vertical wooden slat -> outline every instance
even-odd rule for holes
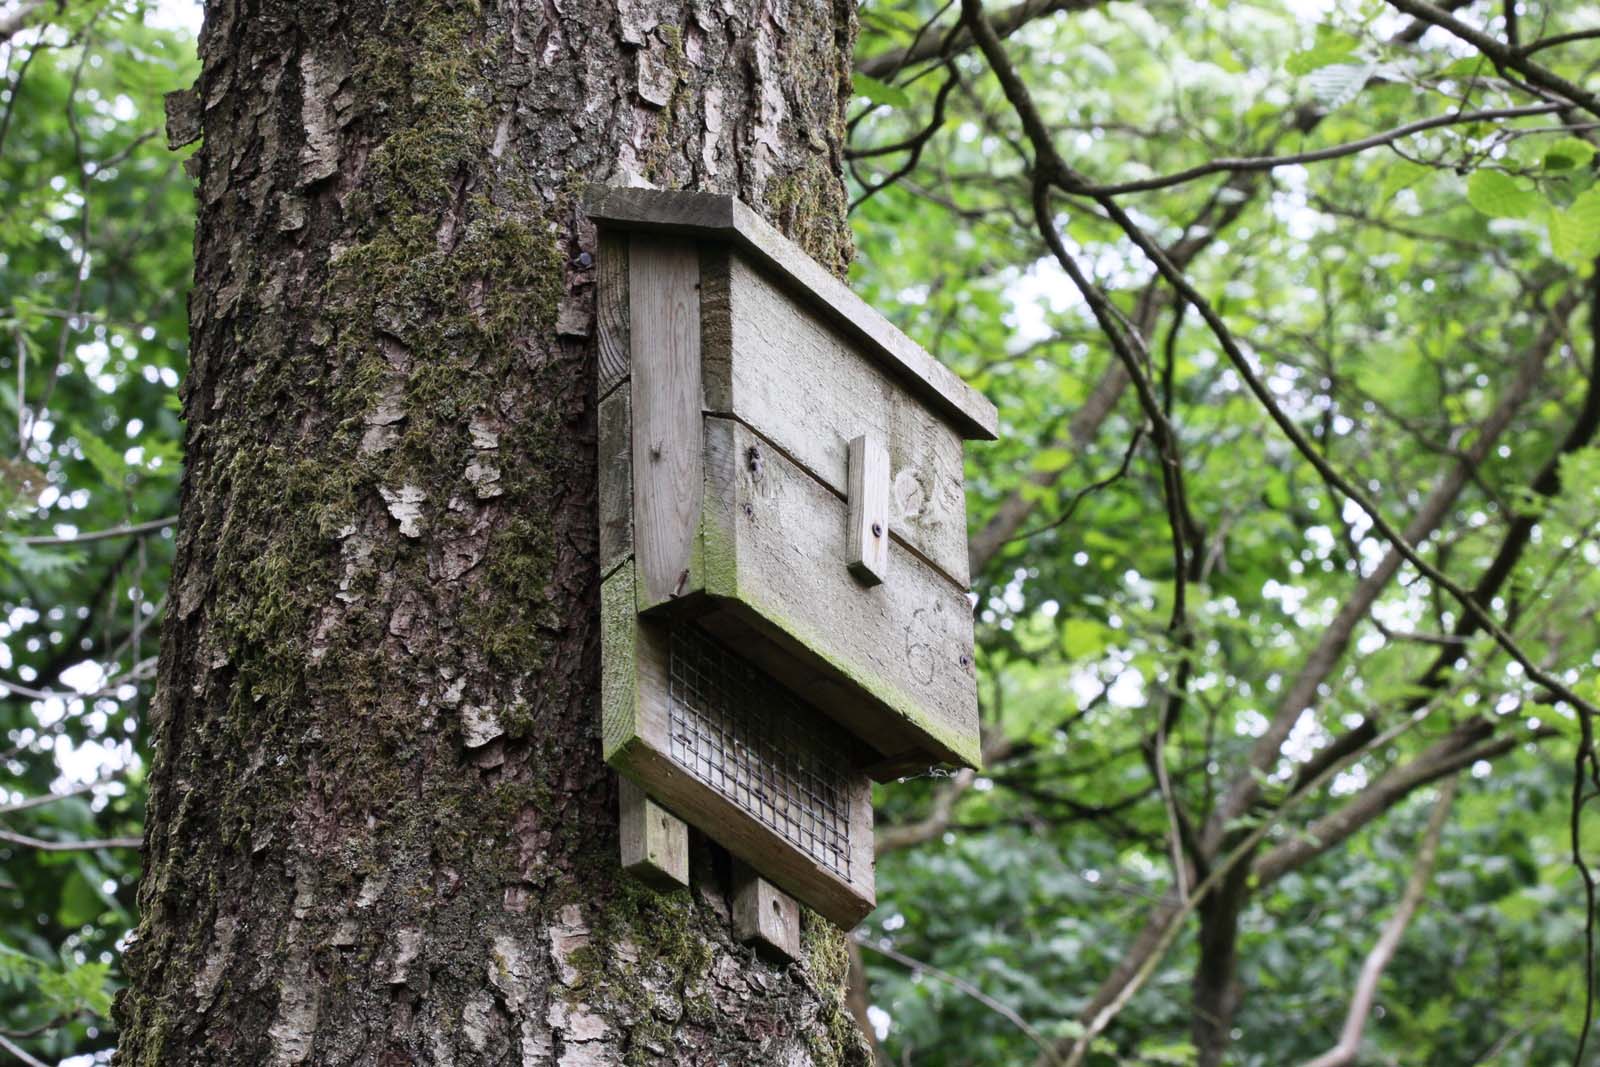
[[[602,652],[601,673],[602,744],[604,756],[609,759],[640,735],[637,686],[638,630],[633,562],[625,559],[615,572],[603,580],[601,591]]]
[[[690,872],[687,825],[658,805],[634,782],[623,776],[619,782],[619,801],[621,860],[624,870],[647,884],[663,889],[687,887]]]
[[[700,359],[699,256],[693,243],[633,234],[630,241],[629,296],[633,446],[634,537],[638,602],[640,611],[700,588],[699,523],[702,495],[702,395]]]
[[[630,399],[629,390],[616,390],[600,401],[598,424],[599,496],[598,500],[600,568],[602,577],[607,576],[632,553],[632,455]]]
[[[603,231],[599,238],[598,260],[596,264],[598,357],[597,368],[597,397],[604,398],[628,375],[630,362],[628,280],[628,238],[626,233]]]
[[[871,435],[860,435],[851,440],[848,447],[848,520],[847,563],[853,574],[867,586],[882,584],[888,576],[890,472],[888,453],[881,440]]]
[[[875,903],[875,818],[872,783],[863,775],[855,778],[849,789],[850,812],[849,835],[851,880],[857,890],[870,902]]]

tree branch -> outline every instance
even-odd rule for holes
[[[1495,725],[1487,720],[1474,720],[1459,727],[1411,761],[1384,774],[1339,809],[1312,822],[1304,830],[1259,858],[1252,869],[1260,885],[1266,886],[1338,846],[1421,787],[1482,760],[1493,759],[1530,740],[1555,736],[1557,732],[1550,728],[1485,741]]]
[[[48,1065],[34,1057],[5,1036],[0,1034],[0,1049],[14,1057],[25,1067],[48,1067]]]
[[[1325,629],[1281,699],[1267,729],[1253,745],[1247,766],[1230,784],[1207,826],[1206,837],[1214,846],[1227,823],[1241,815],[1259,797],[1259,773],[1271,767],[1302,712],[1315,704],[1318,691],[1345,654],[1358,626],[1399,570],[1405,558],[1399,548],[1391,548],[1369,575],[1363,578]],[[1544,368],[1565,335],[1565,324],[1583,295],[1575,289],[1560,296],[1533,344],[1528,347],[1517,372],[1488,416],[1483,420],[1471,445],[1435,484],[1403,533],[1410,544],[1421,544],[1439,528],[1458,496],[1543,377]],[[1440,653],[1453,661],[1460,651],[1453,648]]]
[[[906,48],[887,51],[857,60],[855,70],[859,73],[878,78],[890,77],[907,65],[965,51],[972,47],[971,35],[958,24],[937,33],[927,34]],[[1003,37],[1008,37],[1029,23],[1043,17],[1063,12],[1080,12],[1104,6],[1109,0],[1023,0],[996,15],[993,21],[996,32]]]
[[[1600,96],[1587,91],[1550,70],[1529,60],[1526,54],[1457,19],[1449,12],[1425,0],[1387,0],[1391,6],[1420,20],[1443,29],[1476,48],[1499,68],[1514,70],[1523,75],[1530,84],[1562,97],[1596,116],[1600,116]]]
[[[1339,1040],[1333,1048],[1307,1062],[1303,1067],[1346,1067],[1354,1063],[1381,978],[1414,916],[1421,905],[1437,859],[1442,833],[1457,789],[1457,779],[1451,778],[1444,785],[1431,813],[1415,861],[1415,865],[1397,906],[1362,966]]]
[[[1592,28],[1553,36],[1529,43],[1521,49],[1522,55],[1530,55],[1547,48],[1585,40],[1600,38],[1600,28]]]
[[[29,546],[70,546],[128,536],[136,537],[163,530],[176,524],[178,516],[170,516],[165,518],[93,531],[87,531],[69,536],[36,535],[19,537],[14,540]]]
[[[1418,549],[1391,524],[1367,493],[1333,467],[1280,405],[1213,306],[1166,257],[1145,232],[1111,197],[1098,197],[1095,201],[1156,266],[1168,283],[1201,314],[1240,379],[1295,448],[1329,486],[1364,511],[1374,527],[1416,570],[1454,599],[1501,648],[1526,671],[1528,678],[1584,715],[1593,716],[1598,710],[1559,678],[1535,662],[1503,627],[1469,592],[1421,555]],[[1055,157],[1051,166],[1061,187],[1069,192],[1082,184],[1082,179]],[[1413,0],[1390,0],[1409,4]]]
[[[989,996],[969,982],[922,961],[909,956],[891,947],[858,937],[851,937],[852,941],[864,949],[876,953],[903,965],[915,972],[929,975],[951,986],[1012,1024],[1035,1044],[1049,1063],[1055,1061],[1055,1053],[1048,1040],[1013,1009]]]
[[[1242,862],[1250,856],[1283,815],[1306,799],[1310,789],[1291,796],[1276,812],[1266,818],[1214,864],[1182,903],[1170,894],[1159,903],[1131,949],[1113,973],[1113,979],[1103,983],[1090,1004],[1080,1015],[1084,1031],[1070,1042],[1063,1067],[1079,1067],[1094,1042],[1149,979],[1177,937],[1183,920]],[[1366,747],[1327,767],[1311,785],[1314,789],[1350,764],[1362,752],[1386,746],[1423,721],[1429,712],[1422,708],[1376,737]]]

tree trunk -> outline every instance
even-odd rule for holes
[[[123,1065],[408,1065],[680,1063],[862,1064],[867,1055],[843,1002],[846,943],[827,924],[808,920],[800,966],[770,966],[730,939],[725,878],[712,848],[697,845],[694,892],[658,896],[619,876],[615,783],[599,756],[593,292],[595,235],[577,205],[586,182],[734,191],[836,271],[851,255],[839,169],[855,15],[850,0],[508,0],[480,5],[472,0],[210,1],[201,42],[203,127],[181,531],[162,648],[140,929],[125,959],[131,987],[118,1006]]]
[[[1233,866],[1220,882],[1198,905],[1199,927],[1199,956],[1192,984],[1192,1033],[1197,1052],[1197,1067],[1219,1067],[1232,1040],[1233,1021],[1243,993],[1238,979],[1238,942],[1240,918],[1250,899],[1250,861],[1248,857]]]

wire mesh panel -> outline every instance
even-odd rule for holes
[[[781,685],[693,627],[673,626],[669,646],[669,755],[675,763],[749,813],[807,855],[848,882],[850,878],[850,800],[847,782],[848,762],[839,729],[822,715],[788,694]]]

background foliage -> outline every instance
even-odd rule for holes
[[[1320,841],[1327,851],[1238,888],[1236,1010],[1215,1053],[1240,1066],[1303,1062],[1334,1044],[1363,961],[1419,863],[1419,843],[1445,781],[1461,777],[1423,903],[1381,980],[1359,1062],[1438,1065],[1570,1063],[1584,1016],[1584,895],[1568,832],[1581,718],[1469,626],[1460,605],[1408,563],[1359,610],[1303,707],[1283,703],[1389,549],[1371,521],[1299,457],[1190,307],[1174,301],[1123,230],[1088,198],[1056,200],[1045,216],[1142,342],[1161,421],[1125,387],[1106,396],[1113,348],[1047,246],[1031,200],[1037,154],[985,58],[952,28],[961,5],[877,0],[863,8],[850,165],[860,290],[1000,406],[1003,440],[972,450],[969,478],[988,766],[982,775],[930,776],[881,792],[880,908],[862,930],[858,1001],[887,1062],[941,1065],[1025,1063],[1084,1034],[1083,1014],[1170,894],[1203,876],[1207,851],[1190,842],[1241,779],[1262,799],[1218,828],[1228,842],[1263,829],[1257,857]],[[193,39],[155,26],[140,2],[49,4],[0,47],[0,432],[0,613],[0,1048],[25,1063],[106,1060],[118,943],[131,925],[147,704],[175,509],[193,202],[180,154],[163,146],[161,93],[193,82]],[[1400,528],[1457,480],[1420,542],[1429,561],[1471,588],[1521,529],[1524,542],[1486,604],[1531,658],[1587,699],[1596,699],[1599,453],[1577,438],[1594,385],[1593,259],[1600,251],[1593,114],[1556,109],[1452,122],[1329,159],[1217,170],[1119,199],[1214,305],[1289,419]],[[1436,117],[1548,103],[1478,51],[1379,2],[1029,2],[990,11],[1056,145],[1091,182],[1130,182],[1232,158],[1309,153]],[[1196,1063],[1197,992],[1216,953],[1191,918],[1087,1056],[1095,1064]],[[1584,4],[1450,5],[1494,37],[1536,41],[1600,27],[1600,11]],[[1538,50],[1538,62],[1582,85],[1597,67],[1593,39]],[[1287,737],[1252,769],[1251,749],[1281,719]],[[1314,821],[1374,805],[1348,833]],[[1177,457],[1183,501],[1175,508],[1162,454]],[[1404,775],[1442,751],[1450,757],[1416,783]]]
[[[0,545],[0,722],[0,1019],[5,1039],[45,1063],[109,1047],[109,999],[116,986],[117,945],[132,923],[138,854],[116,842],[141,833],[143,725],[170,554],[166,530],[71,544],[74,535],[160,519],[175,512],[180,457],[176,391],[185,363],[194,199],[180,159],[164,146],[162,94],[195,78],[194,42],[184,34],[150,28],[138,3],[72,4],[0,46],[0,412],[0,477],[6,517]],[[29,843],[108,841],[112,847],[50,851]]]

